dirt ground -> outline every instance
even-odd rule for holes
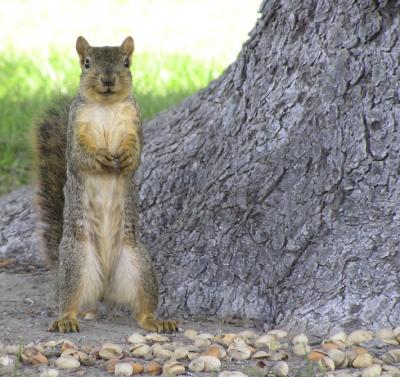
[[[127,337],[135,332],[145,333],[136,324],[128,313],[102,310],[96,320],[80,320],[81,333],[61,334],[48,332],[47,329],[58,312],[54,290],[55,286],[53,275],[48,271],[33,268],[33,271],[16,272],[9,269],[0,273],[0,342],[4,345],[13,345],[45,342],[51,340],[67,339],[80,346],[87,345],[99,346],[104,343],[112,342],[128,348]],[[242,326],[233,326],[211,321],[199,321],[193,322],[179,319],[181,331],[191,328],[204,332],[215,334],[222,332],[240,332],[246,328]],[[103,370],[103,363],[93,367],[82,367],[74,371],[60,371],[60,376],[111,376]],[[43,368],[33,368],[22,366],[16,376],[38,376]],[[182,332],[175,335],[168,335],[172,341],[183,338]],[[188,375],[196,375],[192,373]]]
[[[58,311],[55,298],[55,285],[53,273],[39,267],[26,265],[20,266],[9,266],[0,271],[0,355],[8,353],[4,347],[10,345],[28,345],[31,341],[35,344],[66,339],[77,345],[79,349],[87,347],[93,350],[105,343],[116,343],[124,350],[126,362],[139,362],[143,365],[147,365],[149,360],[156,356],[150,355],[148,360],[132,359],[127,338],[135,332],[145,335],[145,331],[139,328],[128,312],[100,309],[97,320],[80,320],[81,332],[68,334],[49,333],[47,330],[50,324],[57,316]],[[287,376],[322,376],[321,368],[307,360],[305,356],[294,356],[290,350],[294,333],[289,331],[282,349],[271,353],[266,361],[252,359],[236,361],[228,357],[223,359],[221,371],[231,370],[242,371],[247,377],[264,377],[271,374],[279,359],[274,359],[273,356],[283,352],[290,371]],[[208,333],[215,335],[240,332],[251,328],[260,335],[268,329],[257,328],[251,323],[232,324],[214,320],[189,320],[177,318],[180,322],[180,332],[173,334],[168,334],[170,345],[174,342],[180,342],[186,345],[194,343],[183,335],[183,330],[194,329],[201,333]],[[105,360],[97,360],[94,366],[82,366],[73,370],[59,370],[59,377],[68,376],[111,376],[105,370]],[[383,341],[372,337],[365,343],[358,343],[364,347],[368,347],[368,352],[380,359],[389,349],[398,348],[399,340]],[[19,363],[17,367],[4,373],[0,364],[0,376],[39,376],[48,366],[31,367]],[[322,338],[308,334],[310,348],[320,348]],[[187,370],[185,376],[218,376],[218,373],[194,373]],[[49,366],[54,367],[56,359],[60,352],[49,356]],[[351,369],[340,369],[356,376],[361,376],[360,370]],[[392,365],[400,368],[400,358]],[[162,365],[167,359],[156,359]],[[187,367],[190,361],[186,359],[182,363]],[[400,369],[396,369],[396,375],[400,375]],[[382,361],[373,359],[378,363],[383,365]]]
[[[5,344],[17,344],[20,339],[24,344],[33,341],[43,341],[63,338],[67,338],[74,342],[89,342],[120,341],[131,333],[139,330],[134,321],[127,315],[121,315],[112,319],[108,316],[94,321],[81,321],[81,333],[64,335],[46,332],[50,324],[56,318],[58,311],[55,296],[55,286],[52,274],[47,271],[38,271],[31,273],[20,273],[4,272],[0,273],[0,337]]]

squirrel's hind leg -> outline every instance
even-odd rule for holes
[[[139,283],[137,289],[137,296],[132,307],[135,319],[136,319],[139,326],[146,330],[161,333],[171,333],[178,330],[177,321],[173,320],[161,320],[154,317],[158,306],[158,296],[159,296],[157,279],[154,271],[150,257],[144,245],[138,244],[135,250],[142,260],[141,261],[140,266],[141,266]]]
[[[154,317],[158,304],[158,286],[156,278],[148,252],[142,244],[133,246],[127,245],[123,247],[114,267],[112,275],[111,283],[107,290],[107,296],[114,301],[120,304],[127,304],[132,310],[135,318],[140,326],[146,330],[156,332],[173,332],[177,330],[177,322],[172,320],[159,320]]]
[[[170,333],[174,332],[178,330],[178,325],[177,321],[173,320],[161,320],[154,318],[155,310],[152,305],[148,300],[148,296],[144,289],[141,289],[139,292],[137,301],[134,306],[135,317],[137,321],[139,326],[146,330],[154,332],[163,333]]]
[[[48,331],[64,333],[73,332],[79,332],[78,314],[80,298],[79,291],[79,287],[74,283],[78,280],[71,279],[70,275],[69,273],[65,274],[59,270],[59,284],[58,289],[60,313],[60,318],[54,321]],[[70,271],[74,275],[72,271]]]
[[[102,270],[93,245],[85,240],[76,240],[71,237],[62,240],[60,246],[60,262],[64,267],[59,269],[58,280],[58,291],[60,311],[60,318],[54,321],[49,330],[49,331],[65,333],[66,332],[79,332],[79,327],[78,318],[79,310],[82,305],[93,307],[98,299],[102,294],[103,288],[103,279]]]

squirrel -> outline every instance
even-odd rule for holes
[[[139,166],[142,147],[141,122],[139,107],[132,94],[132,77],[130,69],[134,45],[133,37],[127,37],[119,47],[93,47],[81,36],[75,41],[81,68],[80,87],[69,108],[66,99],[48,111],[35,130],[38,160],[38,185],[37,200],[41,227],[39,235],[46,258],[50,266],[58,266],[57,296],[59,301],[60,317],[52,323],[49,331],[62,332],[79,332],[78,315],[82,309],[92,309],[99,299],[108,303],[127,305],[132,311],[139,326],[149,331],[172,332],[177,330],[177,322],[173,320],[157,320],[154,315],[158,305],[158,284],[149,254],[138,238],[138,193],[133,174]]]

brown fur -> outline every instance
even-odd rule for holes
[[[53,267],[56,265],[58,258],[58,246],[61,240],[63,225],[63,215],[64,201],[63,188],[66,181],[66,137],[68,120],[69,106],[71,102],[71,98],[67,97],[60,97],[45,113],[37,124],[34,141],[35,145],[37,165],[36,172],[37,176],[38,188],[35,202],[39,212],[39,219],[42,221],[38,228],[39,234],[42,243],[41,248],[48,264]]]

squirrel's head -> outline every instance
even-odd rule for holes
[[[102,103],[114,103],[123,100],[131,93],[132,87],[132,78],[130,70],[131,60],[134,49],[134,42],[132,37],[128,36],[119,47],[91,47],[84,37],[79,36],[76,42],[76,49],[78,53],[82,70],[80,84],[80,90],[82,95],[89,100]]]

